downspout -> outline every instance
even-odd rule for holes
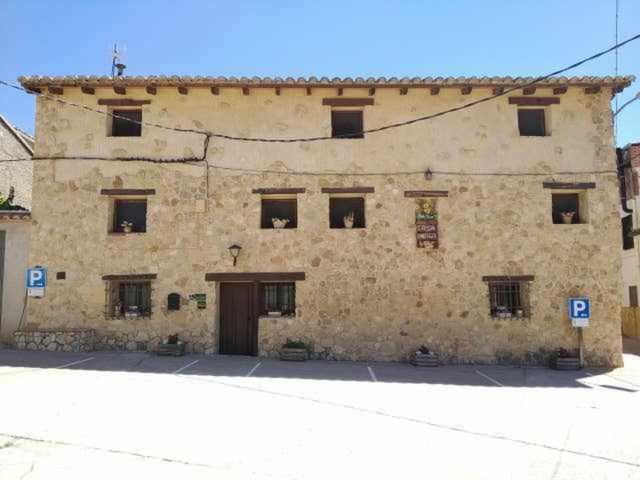
[[[616,154],[619,186],[621,207],[624,212],[629,214],[633,213],[633,209],[628,208],[627,203],[628,198],[627,195],[626,188],[624,171],[627,166],[631,168],[631,165],[626,165],[624,161],[624,149],[616,148]],[[633,179],[633,172],[632,177]]]

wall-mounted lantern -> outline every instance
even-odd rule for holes
[[[429,181],[432,180],[433,176],[433,175],[432,171],[428,168],[425,173],[425,179]]]
[[[236,244],[232,244],[228,249],[233,259],[233,266],[235,267],[237,262],[237,258],[239,255],[242,248],[242,247]]]

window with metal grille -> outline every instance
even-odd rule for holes
[[[359,197],[355,198],[329,198],[330,228],[334,229],[349,228],[365,228],[365,207],[364,198]],[[350,218],[351,222],[349,223]]]
[[[265,315],[278,312],[282,315],[295,315],[295,283],[291,282],[276,282],[272,283],[260,283],[260,298],[261,314]]]
[[[297,228],[297,199],[262,199],[261,229],[271,229],[276,228],[274,225],[274,220],[286,221],[284,228],[290,229]]]
[[[581,223],[580,204],[580,195],[577,193],[554,193],[552,196],[552,219],[554,224],[577,224]]]
[[[141,136],[141,123],[135,123],[138,122],[142,122],[142,109],[134,109],[132,110],[113,110],[114,117],[110,117],[112,121],[111,136],[118,137],[137,137]]]
[[[634,237],[632,236],[633,224],[633,218],[631,214],[622,218],[621,223],[622,221],[622,229],[623,249],[625,250],[634,249]]]
[[[544,109],[518,109],[518,124],[520,136],[546,136],[545,119],[545,113]]]
[[[146,232],[146,222],[147,200],[124,200],[116,199],[114,202],[114,219],[113,232],[125,232],[125,222],[131,225],[131,232]]]
[[[110,281],[107,285],[107,297],[106,314],[107,318],[120,319],[133,319],[143,317],[150,317],[152,308],[151,299],[151,282],[147,281]]]
[[[363,111],[331,111],[332,131],[332,137],[349,139],[356,138],[364,138],[363,129]]]
[[[529,298],[529,287],[528,282],[512,281],[491,281],[488,285],[489,289],[490,305],[490,313],[493,318],[521,318],[530,316]]]

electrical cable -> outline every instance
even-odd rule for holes
[[[171,127],[158,124],[134,120],[111,113],[95,109],[86,105],[79,104],[38,92],[33,92],[23,87],[1,80],[0,84],[12,88],[70,105],[115,118],[123,119],[132,123],[180,132],[200,134],[227,140],[266,143],[290,143],[311,142],[344,138],[379,132],[410,125],[442,116],[469,108],[503,96],[516,90],[520,90],[537,84],[543,81],[594,60],[640,38],[640,33],[609,48],[572,64],[566,67],[536,78],[529,82],[506,89],[499,93],[470,102],[465,104],[432,114],[404,121],[342,135],[293,138],[268,138],[236,136],[200,130]]]

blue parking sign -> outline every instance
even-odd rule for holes
[[[590,298],[570,298],[569,301],[569,316],[572,322],[572,326],[581,327],[588,326],[590,317]]]
[[[26,271],[26,288],[37,288],[42,289],[46,287],[47,277],[47,273],[46,268],[38,267],[34,268],[28,268]]]

